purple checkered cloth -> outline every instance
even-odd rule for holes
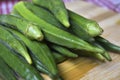
[[[118,12],[120,12],[120,0],[85,0],[87,1],[95,4],[101,6],[112,10]]]
[[[119,12],[120,12],[120,0],[84,0],[84,1],[93,3],[100,6],[105,7],[114,11]],[[19,0],[0,0],[0,14],[7,14],[11,12],[12,8],[16,2],[21,1]],[[62,1],[67,2],[75,1],[77,0],[64,0]]]

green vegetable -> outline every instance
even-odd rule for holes
[[[21,2],[17,3],[14,7],[14,9],[18,11],[20,15],[24,17],[26,19],[34,22],[38,24],[39,24],[39,26],[42,30],[45,36],[45,39],[53,43],[57,43],[56,44],[70,48],[84,50],[92,52],[95,52],[104,53],[104,51],[94,46],[93,46],[81,39],[80,39],[77,37],[69,33],[57,28],[41,19],[42,18],[39,18],[35,15],[28,9],[25,7],[24,2]]]
[[[81,30],[82,29],[86,31],[90,36],[94,37],[101,34],[103,31],[103,30],[96,21],[94,21],[90,19],[88,19],[73,12],[69,10],[68,11],[69,15],[71,20],[75,22],[73,23],[77,23],[75,24],[80,25],[76,27],[80,28],[78,27],[80,27]],[[74,27],[74,26],[73,25],[73,27]],[[79,30],[80,29],[78,29],[78,30]]]
[[[78,54],[79,56],[90,57],[91,57],[103,62],[106,60],[102,54],[98,53],[93,53],[85,51],[75,50],[73,50],[73,52]]]
[[[44,7],[50,10],[54,15],[65,27],[69,27],[70,26],[69,21],[69,20],[68,17],[69,19],[67,11],[64,4],[62,0],[55,0],[57,1],[51,0],[32,0],[34,4]]]
[[[102,54],[104,58],[105,57],[108,61],[112,61],[112,59],[109,53],[97,42],[95,41],[91,44],[93,44],[98,47],[104,50],[105,52]]]
[[[75,34],[77,36],[82,39],[86,41],[90,41],[88,42],[94,41],[94,37],[93,39],[92,36],[84,29],[86,28],[82,28],[79,23],[78,23],[70,18],[70,21],[71,25],[69,29],[71,33]]]
[[[87,41],[91,41],[94,40],[85,30],[78,26],[80,25],[75,22],[73,21],[75,20],[70,19],[71,25],[71,27],[67,29],[68,28],[63,27],[63,25],[61,25],[57,19],[50,13],[51,12],[41,7],[39,7],[29,2],[24,2],[24,5],[33,13],[38,17],[42,19],[48,23],[49,23],[59,28],[69,32],[73,33],[79,37]],[[18,14],[18,12],[14,9],[13,11],[17,12],[15,13],[13,14]]]
[[[4,24],[2,25],[7,26],[11,28],[15,29],[19,31],[27,36],[32,39],[37,39],[35,40],[41,41],[43,38],[43,36],[40,30],[41,29],[38,29],[37,25],[36,25],[33,23],[26,20],[25,19],[10,15],[1,15],[0,18],[0,24]]]
[[[19,57],[18,57],[13,54],[14,52],[10,50],[10,46],[8,49],[5,45],[4,43],[4,46],[1,42],[0,44],[0,57],[2,57],[5,62],[16,72],[24,79],[27,80],[43,80],[43,79],[40,75],[32,66],[27,63],[23,62],[20,58],[19,60]]]
[[[36,59],[33,58],[33,62],[34,61],[36,66],[40,65],[39,66],[42,68],[39,70],[47,74],[51,77],[53,78],[57,76],[58,76],[58,72],[57,67],[55,63],[54,59],[49,49],[46,44],[42,43],[39,43],[35,41],[32,41],[28,39],[23,35],[18,32],[11,29],[8,30],[10,31],[15,35],[19,37],[19,40],[23,41],[28,48],[29,48],[33,55],[32,54],[32,58],[34,56]],[[45,71],[46,69],[47,71],[48,72]],[[36,60],[37,58],[37,62]]]
[[[39,7],[29,2],[24,2],[24,4],[26,7],[28,9],[38,17],[51,24],[61,28],[62,26],[64,29],[68,29],[64,27],[63,26],[63,25],[59,23],[59,21],[50,13],[51,12],[41,7]],[[15,10],[14,10],[14,11],[18,12]]]
[[[58,52],[67,57],[74,57],[72,58],[78,57],[78,55],[72,52],[66,48],[58,45],[52,44],[50,44],[50,47],[54,50]]]
[[[1,40],[6,43],[13,49],[18,53],[24,57],[28,62],[29,63],[30,63],[31,65],[32,61],[29,55],[25,46],[26,45],[24,45],[21,43],[16,39],[15,39],[13,35],[4,28],[2,27],[4,26],[0,26],[0,40]]]
[[[110,42],[106,39],[102,37],[98,36],[94,38],[96,39],[95,40],[107,50],[110,51],[120,53],[120,46],[114,44]]]
[[[53,55],[55,59],[56,63],[60,63],[66,60],[67,58],[67,57],[55,51],[52,51]]]
[[[15,77],[15,75],[13,71],[11,69],[0,56],[0,75],[3,79],[4,80],[17,80]],[[0,77],[0,79],[1,79],[1,78]]]

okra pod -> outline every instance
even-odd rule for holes
[[[12,34],[17,36],[18,38],[19,36],[19,40],[20,40],[25,43],[25,44],[29,49],[31,51],[32,55],[33,62],[35,62],[36,67],[38,67],[42,66],[41,67],[41,69],[39,68],[40,70],[41,71],[42,71],[47,74],[51,77],[53,78],[57,76],[58,76],[58,72],[57,67],[55,63],[54,59],[49,49],[46,44],[37,42],[36,41],[32,41],[26,38],[25,36],[18,32],[14,30],[10,29],[9,30],[11,33],[12,31]],[[34,55],[35,58],[33,58]],[[47,71],[48,72],[45,71],[46,69]],[[41,62],[41,65],[40,64]]]
[[[112,61],[112,59],[110,55],[104,48],[104,47],[101,46],[98,42],[94,41],[95,42],[91,43],[98,47],[104,50],[105,52],[101,55],[103,55],[103,58],[104,56],[106,60],[111,61]]]
[[[32,39],[35,39],[39,41],[43,40],[43,35],[39,28],[37,27],[38,26],[33,23],[22,18],[16,16],[10,15],[0,15],[0,24],[1,24],[7,27],[12,28],[19,31],[25,35]]]
[[[94,37],[99,35],[102,34],[103,30],[96,21],[89,19],[86,18],[80,15],[76,14],[76,13],[69,10],[68,11],[69,15],[71,20],[78,24],[80,28],[81,28],[87,32],[88,32],[90,36]]]
[[[68,13],[62,0],[55,0],[57,1],[51,0],[32,0],[33,3],[40,6],[44,7],[50,10],[53,14],[65,27],[69,27],[70,26],[69,22],[69,18]],[[47,3],[47,4],[46,5],[46,3]]]
[[[7,47],[2,43],[0,41],[0,57],[2,57],[5,62],[16,72],[24,79],[27,80],[43,80],[43,79],[37,71],[37,70],[27,63],[24,62],[15,55],[13,54],[14,52],[9,48],[11,47]]]
[[[1,56],[0,58],[0,76],[1,76],[3,80],[17,80],[15,77],[15,73],[13,71],[5,62]],[[0,79],[1,79],[1,78],[0,77]]]
[[[54,51],[52,51],[52,53],[54,57],[57,64],[58,64],[66,60],[67,58],[67,57],[63,55],[58,52]]]
[[[85,51],[75,50],[72,51],[76,53],[80,56],[89,57],[91,57],[103,62],[106,60],[102,54],[98,53],[93,53]]]
[[[66,28],[62,25],[61,25],[57,19],[52,15],[50,11],[47,10],[42,7],[39,7],[29,2],[24,2],[25,6],[33,13],[38,17],[42,19],[48,23],[49,23],[55,26],[68,32],[72,33],[81,38],[87,41],[92,41],[95,39],[91,37],[93,36],[91,36],[85,31],[87,30],[85,30],[79,26],[80,25],[75,22],[73,21],[75,20],[70,19],[71,26],[69,27],[71,28]],[[18,13],[14,8],[14,10],[12,11],[17,12],[16,14],[18,14]]]
[[[26,48],[24,44],[20,43],[17,39],[15,39],[13,35],[2,26],[0,26],[0,40],[2,40],[2,41],[7,43],[13,50],[14,48],[14,52],[15,51],[24,57],[27,61],[27,62],[31,64],[32,62],[32,61]]]
[[[95,37],[95,39],[99,44],[100,42],[100,46],[101,44],[106,50],[114,52],[120,53],[120,46],[114,44],[110,42],[106,39],[100,36],[96,36],[98,37]]]
[[[24,2],[21,2],[17,3],[14,7],[14,9],[18,11],[20,15],[24,17],[26,19],[34,22],[39,25],[39,28],[41,28],[43,32],[44,36],[45,34],[45,39],[53,43],[57,43],[56,44],[70,48],[84,50],[92,52],[95,52],[104,53],[104,51],[96,47],[91,45],[87,42],[67,32],[56,27],[55,27],[52,25],[46,22],[40,18],[39,18],[35,15],[28,9],[25,7]],[[31,17],[32,15],[32,19]],[[62,35],[63,34],[65,35]]]
[[[58,45],[52,44],[49,46],[54,50],[58,52],[67,57],[72,57],[73,58],[78,57],[78,55],[72,52],[68,49],[64,47]]]

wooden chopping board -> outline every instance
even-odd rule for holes
[[[103,63],[96,60],[91,59],[89,58],[85,58],[81,57],[73,60],[69,60],[62,63],[58,65],[60,72],[61,76],[65,79],[63,80],[120,80],[120,54],[112,53],[110,53],[111,56],[113,60],[114,61],[108,62]],[[97,6],[93,4],[78,0],[74,0],[74,2],[72,2],[66,3],[66,7],[71,10],[77,13],[86,17],[97,21],[104,30],[104,34],[103,32],[102,36],[107,39],[111,42],[120,46],[120,14],[114,12],[107,9],[102,8]],[[51,80],[47,78],[46,78],[46,80]]]

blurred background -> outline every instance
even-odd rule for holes
[[[80,1],[85,1],[99,6],[105,8],[112,10],[116,12],[120,12],[120,0],[82,0]],[[9,14],[12,9],[13,5],[19,1],[21,0],[0,0],[0,14]],[[75,1],[77,0],[63,0],[65,3]],[[29,0],[23,0],[26,1],[31,1]]]

